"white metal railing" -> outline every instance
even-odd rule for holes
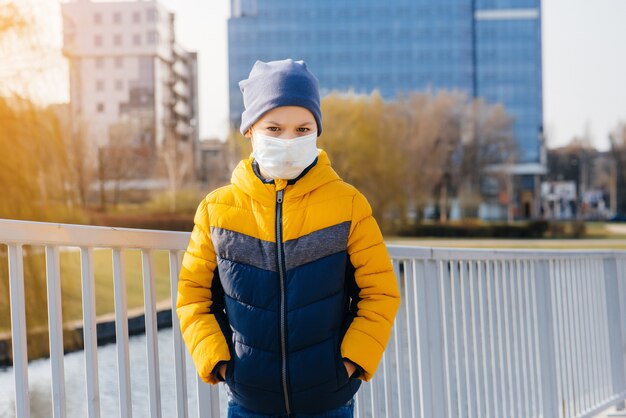
[[[626,330],[626,252],[470,250],[388,246],[403,298],[390,341],[375,378],[358,392],[356,406],[357,417],[590,417],[612,405],[619,405],[626,397],[626,386],[624,353]],[[66,417],[59,251],[64,246],[80,247],[81,263],[87,416],[100,417],[93,248],[112,248],[120,417],[132,416],[124,260],[123,249],[141,249],[146,327],[150,417],[161,417],[158,351],[153,251],[162,249],[169,252],[171,302],[174,307],[181,256],[188,243],[189,233],[152,231],[0,220],[0,244],[8,246],[16,414],[21,418],[30,417],[22,246],[27,245],[45,246],[48,295],[53,414],[54,418]],[[188,417],[185,349],[180,333],[176,313],[172,311],[177,418]],[[220,417],[218,390],[196,379],[199,418]]]
[[[625,363],[624,359],[626,315],[626,252],[435,249],[391,246],[390,250],[402,293],[401,309],[378,378],[357,396],[368,405],[367,415],[374,417],[592,417],[612,405],[620,405],[626,397]]]
[[[59,247],[80,247],[81,267],[85,369],[88,418],[100,417],[100,393],[98,385],[98,371],[93,248],[111,248],[112,252],[120,417],[131,417],[131,399],[126,289],[123,249],[140,249],[142,257],[143,285],[148,368],[149,390],[149,412],[151,417],[161,417],[161,403],[159,385],[159,373],[153,250],[168,250],[169,256],[171,301],[174,308],[181,255],[189,242],[189,233],[153,231],[16,221],[0,220],[0,244],[6,244],[8,248],[13,358],[15,385],[15,406],[17,417],[26,418],[30,416],[29,399],[23,263],[22,245],[46,246],[46,271],[47,277],[53,413],[54,418],[66,417],[65,386],[63,360],[63,344],[59,255]],[[185,368],[185,349],[176,315],[173,307],[172,322],[175,363],[176,409],[178,418],[188,417],[187,394]],[[217,388],[211,388],[197,379],[197,398],[201,404],[217,398]],[[219,403],[213,402],[212,408],[200,408],[202,417],[219,417]]]

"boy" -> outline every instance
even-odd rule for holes
[[[241,161],[232,174],[231,184],[212,192],[200,203],[194,219],[195,225],[183,262],[178,289],[177,311],[184,339],[201,378],[212,385],[225,380],[229,396],[228,417],[324,416],[349,417],[353,416],[353,397],[362,382],[372,378],[385,348],[400,301],[398,288],[382,236],[365,197],[353,187],[343,182],[333,170],[325,151],[316,149],[316,141],[322,130],[318,81],[302,61],[287,60],[264,63],[257,61],[247,79],[240,82],[245,109],[242,115],[241,132],[252,141],[252,158]]]

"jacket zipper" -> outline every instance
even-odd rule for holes
[[[282,236],[282,207],[284,190],[278,190],[276,200],[276,233],[277,259],[280,284],[280,329],[281,345],[282,367],[282,380],[285,404],[287,414],[291,414],[290,406],[287,383],[287,364],[286,341],[286,323],[285,313],[286,309],[285,302],[285,283],[284,260]]]

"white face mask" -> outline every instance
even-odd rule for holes
[[[292,139],[284,139],[276,138],[262,134],[253,131],[252,139],[253,153],[253,157],[258,163],[264,173],[274,179],[292,179],[298,177],[304,169],[311,165],[318,155],[318,151],[316,146],[317,132],[314,132],[308,135]]]

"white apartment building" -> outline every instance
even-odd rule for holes
[[[70,64],[70,95],[74,129],[81,128],[95,148],[106,146],[117,138],[137,145],[148,144],[155,153],[166,141],[173,139],[194,155],[195,167],[199,165],[200,158],[198,133],[197,58],[196,53],[187,51],[176,43],[174,27],[175,15],[155,0],[105,1],[76,0],[62,4],[64,34],[64,53]]]

